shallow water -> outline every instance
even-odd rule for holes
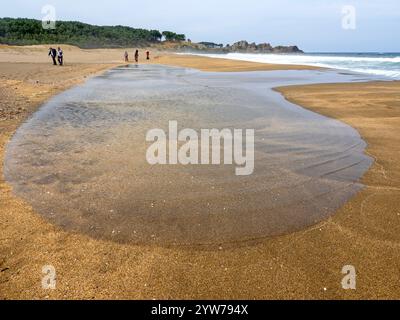
[[[354,129],[338,121],[321,116],[289,103],[271,88],[283,85],[366,80],[357,75],[341,74],[331,71],[292,71],[237,73],[205,73],[192,70],[159,66],[129,66],[112,70],[53,98],[20,127],[7,147],[5,163],[5,177],[14,188],[14,192],[32,205],[34,209],[52,222],[70,231],[82,232],[94,237],[124,242],[166,245],[214,244],[243,241],[298,231],[325,219],[363,187],[358,180],[373,162],[363,152],[366,145]],[[180,129],[224,128],[255,129],[255,170],[251,176],[235,176],[235,165],[175,165],[151,166],[146,161],[146,133],[149,129],[160,128],[167,130],[169,120],[177,120]]]

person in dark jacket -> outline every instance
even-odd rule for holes
[[[48,56],[51,56],[54,65],[57,65],[56,59],[57,57],[57,50],[55,49],[50,47],[49,49],[49,53]]]
[[[135,62],[138,63],[139,59],[139,52],[137,49],[135,52],[135,56],[134,54],[135,58]]]

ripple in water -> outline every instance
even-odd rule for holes
[[[354,76],[305,71],[218,74],[158,66],[146,66],[138,68],[118,68],[61,94],[42,107],[32,118],[20,127],[7,147],[5,166],[5,177],[14,188],[14,192],[32,205],[35,210],[54,223],[70,231],[83,232],[94,237],[123,242],[169,245],[215,244],[241,241],[288,233],[303,229],[328,217],[363,186],[357,182],[371,164],[371,159],[364,155],[365,144],[355,130],[337,121],[312,113],[287,102],[270,88],[279,85],[316,82],[332,82],[357,80]],[[146,131],[155,128],[167,129],[169,120],[177,120],[180,128],[228,128],[255,129],[255,172],[249,176],[235,176],[234,166],[180,165],[150,166],[146,161]]]

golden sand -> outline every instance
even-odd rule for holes
[[[290,99],[313,110],[339,119],[357,128],[369,144],[368,151],[377,161],[362,181],[368,186],[327,221],[301,232],[235,247],[214,249],[190,248],[166,248],[128,245],[96,240],[83,235],[65,232],[47,222],[20,199],[15,198],[9,186],[0,179],[0,299],[56,299],[153,299],[261,299],[320,298],[325,299],[400,298],[399,279],[400,230],[399,147],[400,83],[317,85],[279,89]],[[0,48],[0,61],[9,61],[0,65],[0,153],[2,157],[5,144],[18,126],[26,117],[51,96],[83,80],[88,76],[111,66],[102,64],[86,64],[95,53],[102,62],[117,62],[119,53],[115,52],[115,61],[102,53],[72,49],[65,61],[75,60],[62,68],[40,63],[12,63],[13,56],[17,62],[29,58],[25,55],[42,59],[44,48],[37,52],[23,47],[19,56],[9,55],[10,47]],[[210,71],[233,70],[258,70],[256,65],[233,61],[216,61],[195,57],[185,57],[182,66],[199,66]],[[346,291],[341,288],[342,267],[348,264],[354,265],[358,271],[357,291]],[[42,266],[52,264],[57,270],[57,290],[43,290],[41,286]],[[168,55],[156,59],[164,64],[180,65],[174,56]],[[80,58],[86,63],[78,64]]]
[[[309,66],[297,65],[273,64],[260,63],[243,61],[233,61],[228,59],[218,58],[212,58],[201,56],[180,55],[172,54],[161,54],[155,56],[155,63],[197,69],[202,71],[225,72],[255,71],[291,70],[315,70],[323,68]]]

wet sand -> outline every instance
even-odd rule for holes
[[[1,181],[0,248],[0,297],[10,299],[16,298],[39,299],[49,298],[74,299],[100,299],[203,298],[250,299],[331,298],[335,299],[358,298],[399,298],[398,274],[399,264],[399,171],[398,129],[399,125],[399,82],[389,83],[311,86],[285,89],[285,93],[319,112],[337,117],[358,129],[369,144],[368,152],[378,160],[362,180],[368,187],[344,206],[331,218],[306,230],[241,246],[208,250],[197,248],[162,248],[154,246],[119,244],[109,241],[96,240],[84,235],[65,232],[45,221],[24,202],[16,198],[8,185]],[[32,111],[52,94],[68,87],[90,70],[76,67],[79,77],[72,71],[62,73],[66,80],[40,87],[28,86],[30,79],[20,79],[31,68],[40,68],[33,78],[48,79],[44,65],[8,64],[1,66],[1,108],[8,119],[1,121],[1,149],[18,125]],[[344,264],[353,264],[358,269],[358,287],[356,291],[345,291],[340,288],[341,270]],[[57,272],[57,291],[46,291],[41,288],[41,267],[46,264],[55,265]],[[103,66],[89,65],[100,70]],[[41,95],[33,96],[41,91],[46,91]],[[30,93],[22,95],[28,88]]]

